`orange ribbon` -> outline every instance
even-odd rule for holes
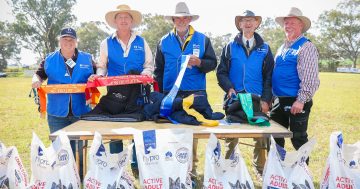
[[[103,77],[95,78],[94,81],[89,81],[85,84],[64,84],[44,85],[38,88],[38,93],[40,101],[40,109],[41,117],[44,117],[46,112],[46,94],[64,94],[85,93],[86,99],[87,104],[96,105],[99,101],[100,93],[97,87],[108,86],[122,85],[135,84],[143,84],[154,83],[154,91],[159,91],[157,83],[154,79],[149,76],[145,75],[122,75],[124,76],[119,76]]]
[[[87,105],[89,102],[91,105],[95,105],[99,102],[100,94],[100,93],[97,88],[86,88],[86,84],[56,84],[54,85],[44,85],[39,88],[38,87],[38,92],[40,103],[40,109],[41,117],[45,118],[47,100],[46,98],[46,94],[70,94],[81,93],[85,93]]]

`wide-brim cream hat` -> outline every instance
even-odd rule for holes
[[[303,22],[304,26],[302,30],[302,33],[305,33],[311,26],[311,21],[308,17],[304,16],[301,10],[295,7],[292,7],[289,12],[286,16],[276,17],[275,20],[279,25],[283,27],[284,25],[284,19],[286,18],[295,17],[299,19]]]
[[[257,29],[260,25],[262,21],[262,17],[260,16],[256,16],[255,13],[249,10],[247,10],[243,12],[242,15],[239,15],[235,17],[235,24],[238,30],[241,31],[242,31],[240,27],[239,22],[240,22],[242,18],[248,17],[252,17],[255,18],[258,23],[257,27],[256,27]]]
[[[195,15],[190,13],[189,9],[186,4],[185,2],[180,2],[178,3],[177,4],[175,9],[175,13],[173,14],[164,16],[165,19],[172,21],[173,17],[183,17],[188,16],[192,17],[192,20],[190,21],[194,21],[198,19],[199,17],[199,15]]]
[[[122,4],[124,5],[118,5],[116,10],[107,12],[105,16],[105,19],[108,25],[113,28],[117,29],[117,27],[115,21],[115,16],[120,13],[126,13],[130,14],[133,20],[133,27],[136,27],[140,25],[142,20],[142,15],[139,11],[131,9],[128,5]]]

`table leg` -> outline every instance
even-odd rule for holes
[[[88,142],[89,141],[85,140],[83,142],[83,175],[84,179],[87,172],[87,152]]]
[[[79,141],[77,140],[75,140],[75,158],[76,162],[77,170],[80,171],[80,163],[79,156],[80,158],[79,149]]]

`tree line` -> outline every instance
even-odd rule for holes
[[[13,15],[15,15],[15,21],[11,23],[0,21],[0,71],[7,67],[9,60],[20,61],[19,53],[23,47],[34,52],[38,58],[39,63],[47,54],[57,49],[58,43],[58,37],[60,30],[64,27],[72,26],[76,29],[79,41],[78,49],[91,53],[95,57],[99,57],[99,50],[100,42],[108,36],[109,29],[105,23],[101,22],[85,22],[76,27],[75,23],[77,18],[72,12],[72,7],[76,4],[76,0],[10,0],[8,2],[12,8]],[[349,61],[352,67],[356,67],[359,58],[360,46],[360,0],[344,0],[339,3],[335,9],[322,12],[317,20],[313,25],[321,33],[317,35],[310,33],[304,34],[315,43],[319,51],[320,57],[320,69],[327,71],[335,71],[336,67]],[[136,29],[147,41],[154,54],[156,47],[161,37],[170,31],[173,26],[160,15],[144,14],[142,24]],[[261,34],[270,46],[274,54],[283,42],[285,37],[281,27],[275,23],[274,18],[265,18],[257,32]],[[232,38],[230,33],[219,36],[215,36],[207,32],[217,56],[219,57],[223,48]]]

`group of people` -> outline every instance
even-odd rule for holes
[[[179,73],[182,55],[190,55],[189,61],[177,95],[183,98],[195,93],[201,92],[206,96],[206,73],[217,69],[218,84],[225,91],[225,99],[231,98],[239,93],[250,93],[260,97],[260,111],[269,115],[272,119],[293,132],[292,144],[297,149],[308,141],[307,129],[309,116],[312,104],[312,97],[319,86],[318,69],[318,53],[314,44],[303,35],[311,27],[311,21],[297,8],[292,8],[286,16],[276,18],[275,21],[282,27],[286,37],[284,44],[278,49],[274,58],[270,47],[256,31],[261,23],[262,17],[249,10],[235,17],[235,25],[239,32],[234,39],[223,48],[219,65],[210,40],[207,36],[191,27],[190,23],[198,19],[198,15],[191,14],[185,2],[179,2],[176,6],[174,14],[164,17],[173,23],[174,27],[171,31],[160,39],[154,59],[146,40],[132,29],[141,24],[142,16],[140,12],[132,9],[127,5],[119,5],[116,10],[108,12],[105,17],[107,24],[116,31],[100,43],[100,60],[96,65],[90,55],[77,49],[77,38],[75,30],[71,28],[66,28],[61,31],[59,41],[60,49],[48,55],[41,63],[33,78],[32,87],[37,89],[46,78],[48,84],[66,84],[85,83],[104,76],[116,76],[127,75],[131,71],[152,77],[158,82],[160,93],[168,94],[174,85]],[[90,108],[85,104],[85,94],[48,94],[47,115],[50,132],[55,132],[78,120],[81,115],[90,111]],[[262,173],[265,161],[259,149],[266,148],[267,139],[256,139],[254,154],[254,166],[259,174]],[[113,142],[110,148],[113,153],[121,152],[122,146]],[[237,139],[226,140],[230,152],[238,141]],[[282,148],[285,142],[283,138],[279,138],[275,140]],[[196,147],[197,141],[194,141],[194,162],[196,162]],[[277,104],[273,105],[274,97],[277,97]],[[195,163],[193,169],[196,171]]]

